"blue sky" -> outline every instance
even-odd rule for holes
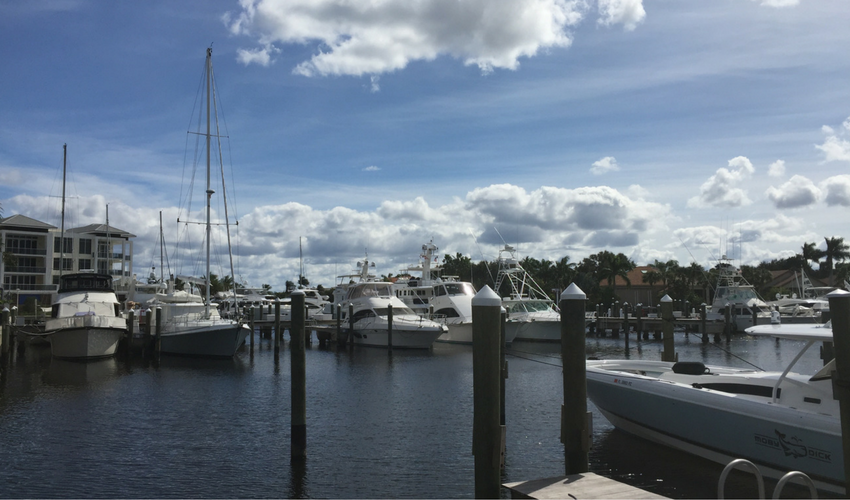
[[[18,212],[58,226],[63,142],[69,145],[69,224],[103,222],[107,203],[111,224],[135,234],[136,272],[144,276],[158,259],[159,214],[162,210],[167,242],[176,240],[186,140],[207,47],[212,43],[215,74],[229,138],[225,153],[236,181],[228,187],[239,221],[236,273],[253,287],[267,283],[278,289],[297,276],[300,237],[308,279],[328,286],[367,252],[380,274],[395,273],[416,261],[421,245],[432,239],[442,252],[494,260],[503,238],[525,257],[578,260],[602,250],[624,253],[640,264],[673,258],[710,266],[723,251],[746,264],[797,253],[804,242],[848,234],[850,139],[850,10],[843,0],[719,0],[705,3],[668,0],[469,0],[463,1],[221,0],[198,2],[100,2],[80,0],[36,0],[0,4],[0,197],[5,217]]]

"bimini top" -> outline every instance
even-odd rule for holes
[[[833,335],[831,321],[823,324],[767,324],[750,327],[745,330],[746,333],[752,335],[763,335],[786,339],[810,341],[832,341]]]
[[[58,293],[87,291],[104,292],[114,292],[112,285],[113,281],[112,276],[106,274],[90,273],[76,273],[61,276]]]

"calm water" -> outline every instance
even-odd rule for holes
[[[290,365],[287,341],[277,365],[268,340],[257,340],[253,352],[245,345],[233,360],[198,360],[163,356],[159,364],[137,358],[81,363],[51,359],[47,346],[28,346],[24,357],[15,356],[3,368],[0,384],[0,492],[2,498],[42,497],[195,498],[470,498],[475,497],[471,448],[473,407],[471,347],[439,344],[424,352],[362,348],[334,350],[313,345],[307,347],[307,462],[298,468],[290,465]],[[511,351],[506,393],[507,461],[503,483],[563,475],[564,449],[559,440],[559,418],[563,392],[558,345],[515,343]],[[590,470],[673,498],[714,498],[721,466],[645,442],[615,430],[589,403],[594,415],[594,438]],[[741,337],[717,345],[766,369],[780,368],[798,352],[801,342]],[[676,334],[676,348],[680,359],[746,367],[744,362],[693,335]],[[603,358],[624,357],[622,339],[587,337],[587,355]],[[660,341],[636,342],[632,336],[630,358],[661,359]],[[728,497],[755,497],[754,480],[741,474],[726,487]],[[796,371],[813,372],[823,364],[815,347],[800,362]]]

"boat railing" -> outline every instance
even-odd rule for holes
[[[724,499],[725,482],[730,472],[735,469],[748,468],[755,475],[758,485],[759,499],[765,499],[765,489],[763,475],[757,466],[749,460],[743,459],[735,459],[725,466],[718,481],[718,499]],[[800,479],[809,489],[809,498],[818,499],[817,490],[811,478],[806,474],[800,471],[790,471],[784,475],[777,483],[772,496],[773,499],[779,499],[786,484],[793,479]]]

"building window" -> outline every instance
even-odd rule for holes
[[[79,254],[84,255],[88,255],[92,254],[92,239],[79,239]]]
[[[61,260],[63,261],[63,265],[62,270],[65,271],[73,271],[73,259],[69,258],[65,258]],[[53,270],[59,270],[59,264],[60,258],[53,258]]]
[[[92,269],[92,260],[90,259],[80,259],[79,262],[79,268],[81,271],[84,270],[88,270]]]
[[[73,238],[64,237],[64,253],[69,253],[67,254],[73,253]],[[63,238],[58,237],[54,237],[54,252],[57,253],[63,252],[60,248],[60,240]]]

